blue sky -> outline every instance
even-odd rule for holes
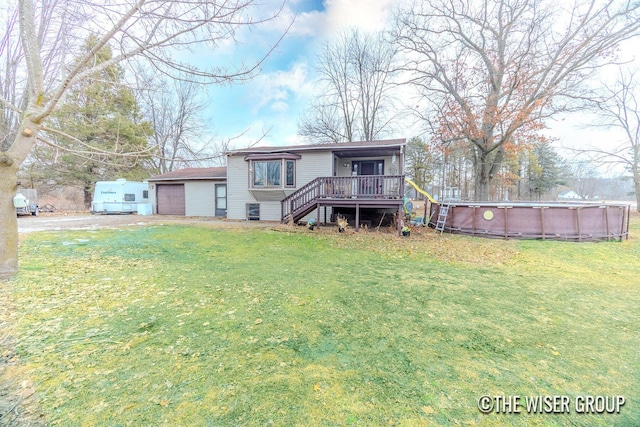
[[[297,127],[300,114],[309,104],[314,95],[314,77],[313,64],[320,44],[345,27],[355,27],[368,31],[385,28],[390,24],[393,7],[399,3],[395,0],[289,0],[281,16],[276,20],[251,31],[242,31],[238,38],[238,44],[224,47],[211,55],[216,60],[238,63],[243,60],[250,62],[265,52],[282,33],[293,17],[297,16],[293,25],[285,38],[267,60],[260,75],[251,81],[231,86],[215,86],[208,89],[208,108],[202,117],[211,128],[215,139],[229,139],[244,134],[233,141],[235,149],[254,143],[266,130],[269,134],[259,145],[289,145],[303,142],[297,135]],[[276,5],[280,3],[276,0],[268,0],[267,4]]]
[[[287,0],[284,11],[279,18],[251,31],[241,31],[236,45],[229,45],[211,54],[215,60],[238,63],[243,60],[249,62],[265,53],[280,36],[293,18],[298,16],[286,37],[267,60],[261,74],[251,81],[231,86],[208,88],[208,108],[203,117],[210,129],[215,140],[233,139],[232,148],[241,148],[253,144],[268,130],[268,134],[258,145],[288,145],[305,143],[296,133],[300,115],[309,105],[315,94],[314,61],[320,44],[346,28],[357,28],[364,31],[382,30],[391,27],[393,9],[408,0]],[[568,158],[576,155],[562,148],[590,145],[598,145],[613,138],[610,133],[583,128],[588,116],[578,115],[549,122],[549,134],[559,139],[554,145]],[[399,133],[390,135],[391,138],[410,138],[418,135],[419,130],[409,121],[401,126]],[[281,0],[265,0],[266,11],[281,4]]]

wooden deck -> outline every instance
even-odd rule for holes
[[[352,207],[356,209],[356,231],[359,225],[359,208],[397,208],[401,214],[402,206],[402,199],[404,191],[404,175],[364,175],[362,176],[336,177],[319,177],[299,189],[281,201],[282,222],[297,221],[313,211],[322,207]]]

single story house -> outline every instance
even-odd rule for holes
[[[582,198],[580,195],[573,190],[567,190],[560,192],[557,197],[560,200],[581,200]]]
[[[211,168],[188,168],[169,172],[149,178],[149,201],[152,207],[152,213],[163,215],[212,216],[222,217],[227,215],[227,167],[213,167]]]
[[[361,215],[376,211],[402,214],[402,198],[404,191],[404,156],[406,144],[405,138],[392,140],[270,147],[256,147],[234,150],[227,153],[227,218],[239,220],[264,220],[286,222],[315,218],[318,223],[330,221],[339,215],[351,218],[357,230],[362,222]]]

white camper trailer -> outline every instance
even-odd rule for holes
[[[114,181],[102,181],[96,182],[93,199],[91,206],[91,213],[113,214],[138,212],[141,206],[149,205],[148,186],[148,182],[135,182],[124,179],[118,179]]]

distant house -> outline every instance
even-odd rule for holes
[[[567,190],[560,192],[556,197],[560,200],[581,200],[582,198],[579,194],[572,190]]]
[[[206,216],[215,216],[222,217],[227,214],[227,172],[226,167],[214,167],[212,168],[189,168],[177,170],[149,178],[149,199],[154,214],[167,215]]]
[[[287,222],[315,218],[319,222],[329,221],[339,214],[351,218],[357,230],[361,223],[361,215],[376,212],[400,213],[402,209],[402,200],[404,185],[404,156],[406,139],[376,141],[272,147],[255,147],[230,151],[227,155],[228,219],[263,220]]]

